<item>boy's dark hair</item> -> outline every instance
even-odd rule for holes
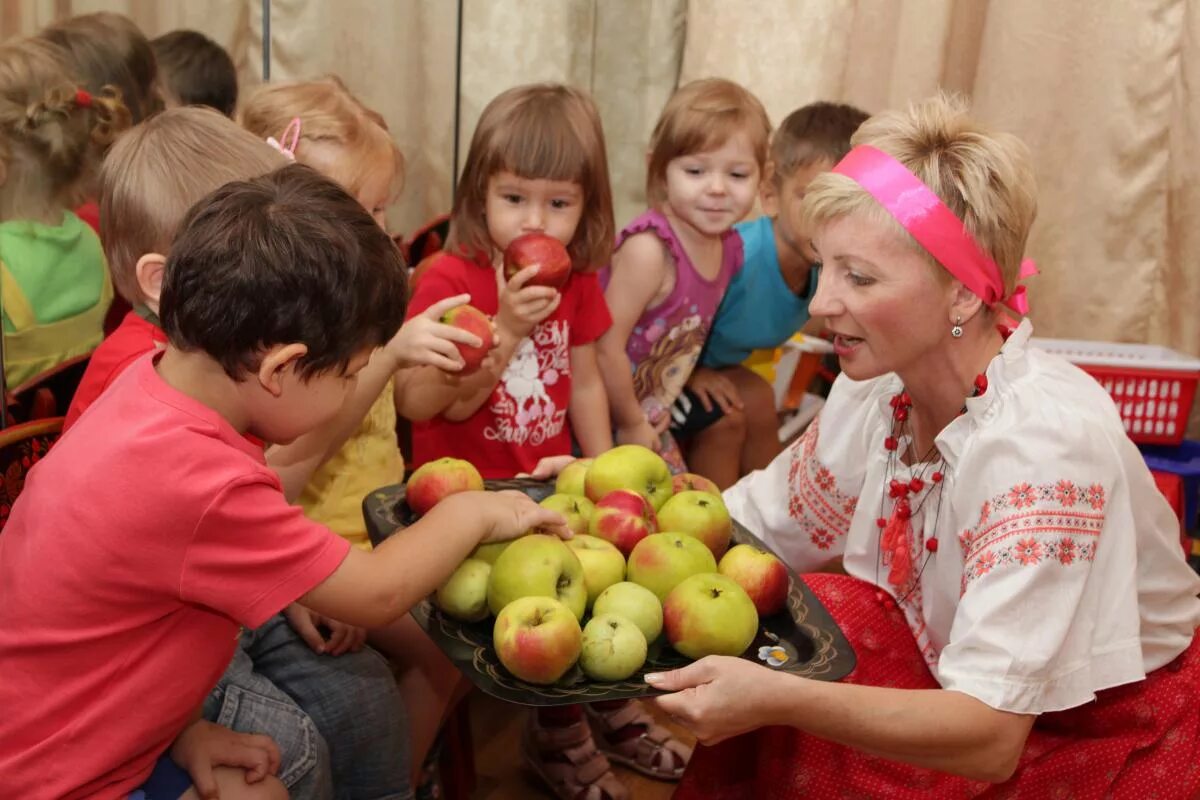
[[[387,342],[405,319],[406,281],[403,259],[393,242],[356,200],[335,183],[303,165],[292,164],[260,178],[229,183],[205,197],[188,212],[170,252],[160,298],[160,318],[171,344],[184,351],[200,350],[216,360],[235,381],[258,368],[264,348],[298,341],[309,348],[297,367],[302,377],[344,369],[354,355]]]
[[[841,160],[850,149],[850,137],[870,115],[851,105],[821,101],[806,105],[788,115],[773,134],[771,142],[771,158],[774,164],[775,181],[780,182],[799,168],[824,160],[835,163]]]
[[[176,30],[163,35],[151,41],[162,81],[168,91],[182,105],[202,105],[211,107],[232,118],[236,108],[238,96],[238,82],[236,68],[227,51],[202,33],[191,30]]]

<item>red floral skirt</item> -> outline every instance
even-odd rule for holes
[[[745,798],[818,798],[822,800],[881,798],[896,800],[943,798],[1035,798],[1085,800],[1092,798],[1186,800],[1200,795],[1200,639],[1176,659],[1140,682],[1099,692],[1096,701],[1078,708],[1040,715],[1031,732],[1015,775],[1004,784],[988,784],[883,759],[788,728],[770,726],[710,747],[698,747],[675,797],[679,800],[741,800]],[[856,651],[858,665],[843,682],[908,689],[935,689],[939,687],[925,665],[908,626],[894,604],[883,605],[875,586],[848,576],[813,574],[804,578],[831,613]]]

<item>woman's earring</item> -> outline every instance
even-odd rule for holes
[[[951,329],[951,336],[956,339],[962,337],[964,332],[962,326],[961,327],[962,319],[960,315]]]

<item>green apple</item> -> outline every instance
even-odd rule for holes
[[[596,457],[585,475],[585,495],[594,502],[598,502],[608,494],[619,489],[631,489],[639,493],[648,500],[657,512],[672,494],[672,477],[666,462],[655,452],[639,445],[620,445]]]
[[[682,581],[671,591],[664,602],[664,626],[669,642],[681,654],[694,660],[709,655],[741,655],[753,641],[758,631],[759,620],[753,603],[744,590],[732,579],[718,574],[696,574]]]
[[[585,476],[594,459],[588,458],[574,460],[561,470],[556,479],[555,486],[555,493],[585,497],[584,481]]]
[[[625,618],[615,614],[606,614],[593,617],[583,629],[580,665],[584,673],[593,679],[605,681],[620,681],[626,679],[643,666],[647,655],[647,640],[637,625]]]
[[[773,554],[749,544],[739,544],[730,549],[717,564],[719,573],[731,578],[743,588],[754,604],[760,617],[780,612],[786,605],[790,582],[785,565]]]
[[[686,533],[707,544],[715,559],[720,559],[728,548],[732,532],[732,520],[722,498],[707,492],[691,490],[682,492],[671,497],[658,513],[659,530]]]
[[[581,620],[586,609],[587,593],[583,577],[583,567],[575,554],[559,537],[543,534],[530,534],[513,541],[499,556],[493,566],[488,593],[488,604],[494,615],[515,599],[528,596],[552,597],[562,602]]]
[[[629,557],[627,567],[627,576],[629,580],[651,590],[661,602],[674,587],[687,577],[706,572],[717,572],[717,563],[710,550],[699,540],[686,534],[674,532],[664,532],[650,535],[637,544]]]
[[[489,613],[487,602],[488,584],[492,565],[479,559],[468,558],[461,563],[442,586],[436,591],[435,598],[437,606],[448,615],[457,619],[470,622],[479,621],[487,617]]]
[[[500,661],[508,671],[518,678],[536,684],[551,684],[558,680],[579,659],[582,635],[578,619],[572,610],[551,597],[528,596],[517,599],[503,607],[497,617],[493,630],[493,644]]]
[[[567,521],[567,525],[576,536],[587,533],[590,520],[595,507],[591,501],[584,496],[556,493],[545,498],[538,504],[544,507],[561,513]]]
[[[509,541],[488,543],[479,545],[472,552],[469,557],[473,559],[481,560],[493,565],[499,556],[513,541]]]
[[[613,544],[594,536],[584,534],[578,535],[567,541],[567,546],[573,550],[583,566],[584,581],[587,592],[587,603],[589,608],[593,605],[599,594],[612,585],[624,581],[626,568],[625,558]]]
[[[630,620],[641,630],[647,642],[653,642],[662,632],[663,618],[661,602],[651,591],[635,583],[625,581],[611,586],[603,591],[596,600],[592,610],[594,616],[613,614]]]
[[[446,496],[464,491],[481,491],[485,489],[482,477],[476,468],[468,461],[447,457],[421,464],[408,478],[405,493],[405,500],[411,510],[419,515],[424,515]]]

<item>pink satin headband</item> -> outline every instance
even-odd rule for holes
[[[849,152],[832,170],[856,181],[884,207],[916,241],[956,278],[991,307],[1000,302],[1022,316],[1029,312],[1025,286],[1019,284],[1010,295],[1005,295],[1002,274],[997,264],[977,243],[960,220],[933,191],[896,159],[872,146],[860,145]],[[1018,281],[1038,273],[1033,260],[1023,259]]]

